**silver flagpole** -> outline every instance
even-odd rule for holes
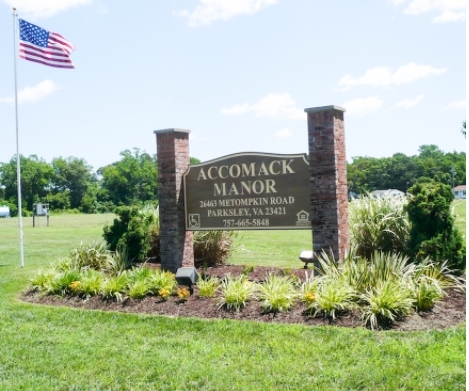
[[[13,8],[14,42],[14,65],[15,87],[15,105],[16,127],[16,142],[17,174],[17,180],[18,202],[18,214],[19,230],[20,252],[20,261],[21,267],[24,267],[23,235],[22,214],[21,182],[20,158],[19,147],[18,115],[17,83],[17,67],[16,63],[17,51],[17,19],[16,8]]]

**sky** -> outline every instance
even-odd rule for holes
[[[258,152],[292,154],[308,152],[306,108],[335,105],[346,108],[344,119],[347,161],[359,156],[388,157],[396,153],[416,156],[420,145],[435,144],[445,152],[466,152],[466,140],[460,131],[466,118],[466,0],[326,0],[167,0],[163,1],[75,0],[0,0],[0,162],[8,162],[16,153],[14,38],[13,5],[17,8],[18,17],[65,37],[77,48],[70,56],[76,69],[56,69],[21,59],[17,60],[18,123],[19,151],[24,156],[35,155],[50,162],[57,157],[81,157],[95,170],[119,160],[121,151],[137,148],[152,155],[156,154],[155,130],[178,128],[190,130],[190,155],[204,161],[239,152]]]

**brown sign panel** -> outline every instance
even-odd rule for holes
[[[261,153],[238,153],[209,161],[201,164],[191,165],[184,176],[186,230],[245,230],[286,229],[311,229],[310,210],[309,165],[304,154],[289,155]]]

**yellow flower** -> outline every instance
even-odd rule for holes
[[[315,299],[315,294],[312,292],[307,292],[304,296],[304,301],[306,301],[308,303],[312,303]]]
[[[69,287],[70,290],[75,292],[79,290],[81,283],[80,281],[75,281],[71,283],[70,283],[68,287]]]
[[[183,301],[187,300],[187,299],[190,295],[190,291],[185,287],[181,288],[178,288],[177,290],[177,294],[180,300]]]
[[[170,296],[171,292],[168,288],[161,288],[158,292],[162,299],[166,300]]]

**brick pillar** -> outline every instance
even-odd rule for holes
[[[313,233],[313,251],[317,254],[323,250],[327,252],[332,251],[336,260],[342,259],[349,246],[348,205],[347,172],[344,129],[344,115],[345,109],[337,106],[326,106],[310,108],[303,110],[307,113],[310,173],[311,203],[311,217]]]
[[[157,146],[158,178],[158,187],[160,230],[161,266],[163,270],[168,270],[175,273],[180,266],[194,266],[193,239],[193,232],[185,230],[184,194],[182,177],[190,164],[189,145],[189,130],[177,129],[155,130]]]

